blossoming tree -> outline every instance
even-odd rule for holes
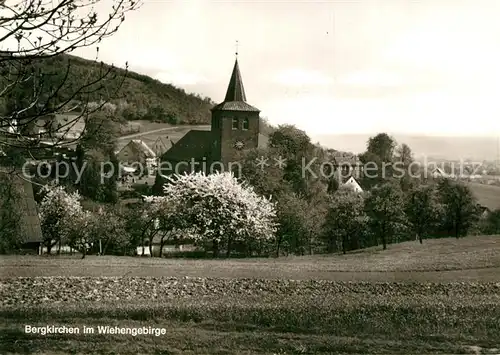
[[[66,243],[73,234],[74,226],[83,216],[83,211],[80,202],[80,196],[78,192],[68,193],[64,187],[55,185],[45,185],[42,189],[43,198],[39,206],[39,214],[44,242],[47,248],[47,252],[50,254],[52,248],[59,243],[60,247],[65,241]]]
[[[220,244],[226,244],[228,256],[234,242],[247,242],[274,239],[276,228],[276,212],[275,205],[270,199],[258,195],[250,185],[239,183],[231,173],[218,173],[207,175],[200,173],[176,175],[167,178],[167,183],[164,187],[164,197],[147,197],[146,200],[156,206],[157,215],[160,227],[166,228],[170,231],[182,232],[189,235],[199,242],[212,242],[213,246],[214,256],[218,255]]]

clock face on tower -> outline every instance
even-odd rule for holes
[[[236,148],[240,150],[243,149],[244,145],[245,144],[241,141],[236,141],[234,145],[235,147]]]

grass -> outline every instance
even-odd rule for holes
[[[479,203],[493,211],[500,208],[500,186],[489,185],[470,182],[468,185],[472,191],[474,196],[478,199]]]
[[[121,149],[133,139],[138,139],[142,140],[150,147],[154,150],[153,145],[158,138],[163,139],[165,143],[168,143],[168,140],[172,140],[173,142],[177,142],[181,138],[190,130],[194,129],[199,130],[208,130],[210,126],[197,126],[185,125],[173,126],[166,124],[155,123],[149,122],[141,123],[142,127],[140,134],[140,136],[135,136],[132,138],[119,139],[117,142],[117,150]],[[155,132],[147,134],[146,132],[161,129],[165,129],[165,130],[159,132]]]
[[[498,353],[500,322],[500,236],[483,236],[460,239],[441,239],[390,245],[388,250],[373,248],[346,255],[292,257],[273,259],[197,260],[119,257],[90,257],[84,260],[68,257],[1,257],[0,263],[0,353],[55,354],[59,353],[132,354],[160,354],[201,353],[205,354],[408,353]],[[24,333],[24,324],[40,326],[65,324],[76,327],[106,325],[124,327],[160,327],[168,329],[166,336],[97,335],[37,335]]]
[[[203,260],[145,258],[136,257],[88,256],[82,261],[79,256],[57,258],[25,256],[4,256],[0,258],[1,277],[22,276],[148,276],[157,277],[170,276],[256,278],[312,279],[372,281],[425,281],[429,282],[471,280],[500,281],[500,236],[473,236],[461,239],[450,238],[425,240],[422,245],[415,241],[390,245],[385,252],[380,246],[344,255],[318,255],[298,257]]]

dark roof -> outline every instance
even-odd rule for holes
[[[246,103],[246,97],[245,92],[237,59],[236,59],[224,101],[212,108],[212,111],[233,111],[256,112],[260,112],[260,110]]]
[[[219,104],[212,108],[212,111],[235,111],[254,112],[260,112],[260,110],[250,105],[245,102],[239,101],[233,101],[229,102],[223,102]]]
[[[178,162],[183,161],[189,161],[193,159],[209,158],[213,140],[212,132],[210,131],[191,130],[186,134],[166,152],[162,155],[161,161],[174,161]]]
[[[336,151],[327,150],[327,157],[336,165],[349,165],[353,166],[359,163],[359,160],[357,156],[351,153]]]
[[[246,102],[246,97],[240,72],[238,62],[236,58],[235,62],[230,80],[224,101],[225,102],[235,101],[239,101]]]
[[[21,232],[22,234],[20,239],[25,243],[32,242],[39,242],[43,241],[42,232],[36,202],[34,198],[32,183],[28,179],[23,176],[21,172],[16,171],[12,171],[7,168],[2,167],[0,170],[0,174],[10,174],[20,196],[16,201],[18,209],[19,207]]]

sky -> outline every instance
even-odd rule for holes
[[[127,60],[130,69],[213,99],[216,103],[223,100],[235,58],[236,41],[238,41],[238,58],[248,102],[262,110],[262,114],[273,124],[291,123],[311,134],[337,134],[389,132],[394,133],[440,135],[500,135],[500,0],[415,0],[273,1],[160,1],[144,0],[143,7],[127,16],[118,33],[100,43],[100,60],[122,66]],[[73,53],[89,58],[94,56],[94,50],[86,49]]]

